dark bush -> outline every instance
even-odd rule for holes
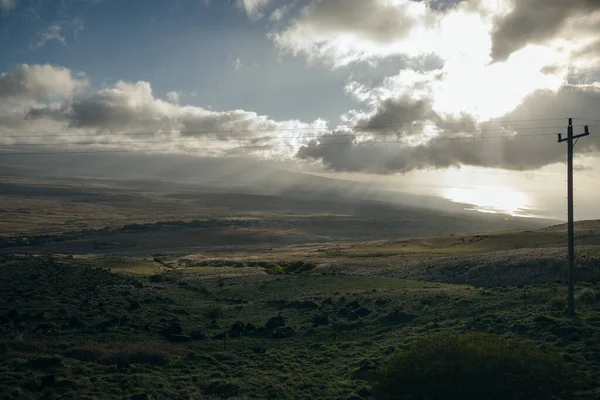
[[[152,275],[148,278],[150,282],[162,282],[167,281],[167,278],[165,274],[154,274],[156,275]]]
[[[313,319],[313,324],[318,326],[319,325],[328,325],[329,323],[329,319],[327,315],[316,315]]]
[[[566,364],[558,354],[541,350],[539,346],[529,342],[510,340],[501,336],[478,333],[471,333],[459,335],[446,333],[428,336],[415,342],[410,349],[395,356],[386,369],[374,374],[376,399],[400,399],[404,400],[419,399],[468,399],[505,400],[570,399],[575,388],[575,376],[571,367]]]

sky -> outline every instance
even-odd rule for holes
[[[565,144],[557,144],[557,133],[566,133],[567,119],[572,116],[576,135],[588,124],[591,134],[576,145],[576,218],[600,218],[594,207],[599,168],[600,122],[600,1],[593,0],[238,0],[0,0],[0,146],[8,152],[55,151],[156,151],[218,157],[246,156],[336,178],[377,182],[398,192],[429,193],[476,205],[481,210],[537,215],[565,219]]]

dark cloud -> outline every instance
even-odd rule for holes
[[[467,0],[429,0],[428,4],[430,8],[436,11],[445,12],[455,7],[460,3]],[[424,0],[414,0],[417,1],[426,1]]]
[[[416,121],[431,120],[439,120],[438,116],[432,109],[430,100],[413,100],[406,97],[398,99],[388,99],[381,102],[378,106],[376,112],[358,121],[356,125],[356,129],[370,131],[369,127],[375,127],[372,131],[379,132],[395,133],[393,132],[411,133],[410,125]]]
[[[400,146],[377,143],[373,140],[366,142],[356,143],[356,137],[348,134],[344,131],[337,131],[330,134],[324,135],[317,140],[313,140],[307,145],[300,148],[296,156],[301,159],[308,160],[320,160],[326,168],[341,172],[367,172],[379,174],[388,174],[392,172],[401,171],[407,168],[407,160],[401,155],[404,151]]]
[[[514,52],[530,44],[539,44],[555,37],[570,17],[585,14],[600,10],[600,0],[513,0],[514,8],[511,12],[495,21],[495,25],[492,35],[492,49],[491,56],[494,61],[504,61]]]
[[[583,86],[566,86],[557,93],[549,91],[539,91],[529,96],[514,110],[497,121],[486,123],[475,132],[476,123],[467,115],[453,119],[434,118],[440,131],[436,139],[417,146],[411,146],[396,142],[375,143],[379,138],[366,143],[358,143],[355,137],[340,139],[337,132],[313,141],[300,149],[296,157],[307,160],[319,160],[326,168],[337,171],[380,173],[403,173],[418,169],[441,169],[453,166],[465,165],[522,171],[538,169],[547,165],[565,161],[565,147],[557,143],[556,137],[548,134],[566,133],[567,119],[535,122],[531,119],[555,119],[561,116],[583,116],[594,119],[600,119],[600,85]],[[597,127],[591,128],[592,135],[580,141],[577,146],[578,155],[600,151],[600,122]],[[404,115],[409,117],[400,121],[416,119],[429,114],[413,110],[429,110],[428,106],[418,102],[419,107],[408,106]],[[383,104],[380,115],[393,115],[388,104]],[[575,134],[583,132],[583,126],[577,126]],[[583,125],[585,121],[575,119],[575,125]],[[510,138],[497,137],[515,135]],[[342,141],[334,145],[334,141]]]
[[[68,111],[68,107],[65,103],[62,106],[56,107],[47,106],[33,107],[28,110],[25,115],[25,120],[38,120],[42,119],[51,120],[59,122],[64,122],[69,121]]]
[[[114,87],[97,92],[89,97],[81,98],[74,101],[66,113],[69,117],[71,126],[78,128],[95,128],[101,130],[128,130],[132,129],[143,130],[154,130],[170,128],[170,113],[172,105],[154,98],[150,85],[146,82],[138,82],[134,84],[119,82]]]
[[[221,140],[225,140],[239,136],[248,136],[261,134],[265,130],[278,128],[277,123],[255,113],[241,110],[218,112],[192,106],[182,106],[154,97],[150,84],[146,82],[129,83],[119,82],[115,86],[100,91],[86,97],[80,97],[56,107],[45,106],[31,108],[27,114],[28,119],[44,119],[67,122],[71,128],[86,129],[101,132],[155,132],[162,131],[166,132],[177,131],[186,136],[212,136]]]

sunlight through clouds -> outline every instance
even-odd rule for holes
[[[504,213],[513,216],[526,216],[525,209],[529,207],[528,200],[525,194],[518,191],[498,186],[479,186],[472,188],[454,188],[446,189],[444,193],[444,197],[454,202],[467,204],[474,206],[476,211],[492,213]]]

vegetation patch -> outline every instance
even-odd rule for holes
[[[481,333],[452,334],[444,333],[423,337],[411,343],[410,349],[395,356],[384,370],[373,375],[376,382],[374,388],[377,399],[438,399],[447,398],[468,400],[483,399],[497,400],[514,399],[532,400],[543,399],[571,399],[578,385],[574,368],[568,366],[558,352],[542,349],[533,342],[510,339],[500,336]]]

